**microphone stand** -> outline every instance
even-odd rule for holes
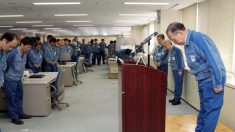
[[[147,49],[148,57],[148,66],[150,66],[150,40],[158,34],[159,33],[155,32],[141,42],[139,47],[136,48],[135,51],[139,49],[140,48],[142,48],[147,42],[148,44],[148,51]],[[134,56],[133,55],[133,57],[134,57]]]

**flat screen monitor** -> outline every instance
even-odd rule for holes
[[[59,60],[61,62],[70,62],[71,60],[71,53],[69,52],[61,52]]]

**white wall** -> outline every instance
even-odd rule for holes
[[[132,29],[132,36],[134,39],[136,44],[138,44],[144,39],[143,32],[143,26],[133,26]]]
[[[182,21],[184,24],[186,28],[196,30],[196,25],[197,7],[195,3],[194,5],[192,5],[182,10]]]
[[[206,2],[199,3],[198,8],[198,17],[199,15],[198,20],[198,29],[199,31],[204,33],[207,34],[208,30],[207,32],[208,28],[208,1],[204,1]]]
[[[234,0],[209,0],[208,3],[208,34],[214,41],[216,43],[219,50],[222,56],[222,58],[225,64],[227,72],[228,71],[232,71],[232,66],[231,68],[233,51],[234,31],[234,14],[235,16],[234,9]]]

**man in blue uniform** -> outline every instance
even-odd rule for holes
[[[2,35],[0,43],[0,89],[3,85],[4,81],[4,73],[6,69],[7,65],[6,66],[6,61],[8,52],[14,48],[18,42],[17,41],[17,36],[15,34],[11,33],[6,33]]]
[[[42,44],[38,42],[36,42],[33,49],[30,50],[28,54],[28,64],[30,69],[35,73],[41,72],[43,70],[41,69],[42,65],[43,57],[43,53],[41,49]]]
[[[97,58],[97,64],[100,65],[101,59],[101,55],[100,54],[101,48],[99,42],[98,44],[98,39],[95,39],[95,51],[97,55],[96,60]]]
[[[121,49],[118,53],[118,58],[121,58],[123,60],[131,60],[132,59],[134,54],[132,56],[131,54],[132,50],[130,49]]]
[[[58,58],[57,51],[53,46],[54,46],[54,43],[56,43],[56,38],[52,37],[52,39],[51,37],[47,43],[48,45],[45,46],[44,51],[43,58],[44,58],[43,62],[44,60],[44,71],[47,72],[56,72],[57,70],[57,62]]]
[[[166,31],[168,38],[172,40],[175,43],[179,45],[184,45],[185,52],[188,66],[190,67],[190,73],[193,74],[198,82],[199,95],[200,99],[200,109],[197,121],[197,126],[195,130],[197,132],[214,132],[218,121],[221,109],[223,105],[224,91],[224,87],[226,80],[226,73],[224,65],[219,52],[215,44],[210,37],[202,33],[191,30],[187,30],[183,24],[175,22],[169,25]]]
[[[30,49],[32,46],[32,40],[30,37],[26,37],[22,39],[20,43],[20,46],[16,48],[10,52],[7,58],[7,66],[5,74],[5,80],[4,84],[5,94],[7,98],[8,110],[9,117],[12,119],[12,123],[17,124],[22,124],[25,123],[21,120],[19,119],[28,119],[32,117],[32,116],[24,114],[22,106],[23,98],[23,88],[22,79],[25,67],[25,65],[27,57],[27,53]]]
[[[90,43],[87,43],[84,47],[83,49],[84,49],[84,59],[85,59],[85,61],[87,64],[91,64],[91,61],[90,60],[91,57],[90,56],[91,56],[91,46]],[[93,41],[93,40],[92,40]],[[93,43],[93,42],[92,43]]]
[[[168,71],[168,51],[164,48],[163,43],[165,39],[165,36],[162,34],[158,34],[157,36],[157,40],[159,44],[159,45],[156,46],[154,50],[153,59],[155,66],[156,64],[157,69],[163,72],[167,73]]]
[[[182,53],[182,51],[178,48],[172,45],[172,42],[169,40],[167,40],[163,42],[164,47],[169,51],[170,63],[171,69],[173,74],[175,87],[174,92],[174,99],[168,100],[173,104],[171,105],[176,105],[181,104],[180,99],[181,99],[182,89],[184,73],[184,67],[185,69],[184,61]]]
[[[110,44],[108,46],[108,50],[109,58],[112,57],[116,56],[115,55],[115,46],[113,41],[110,41]]]
[[[105,50],[106,44],[104,40],[105,39],[101,39],[101,43],[99,44],[100,48],[100,58],[101,56],[100,61],[101,59],[102,57],[102,61],[104,65],[105,63]]]
[[[85,40],[86,39],[82,39],[82,42],[80,48],[81,55],[85,56],[84,55],[84,49],[86,45]]]

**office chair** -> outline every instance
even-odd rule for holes
[[[92,65],[90,61],[90,59],[85,59],[84,57],[83,65],[82,66],[84,70],[85,73],[89,71],[93,72],[93,70],[88,68],[93,66]]]
[[[55,106],[60,110],[62,110],[60,104],[65,104],[67,108],[68,106],[69,108],[69,104],[64,102],[60,102],[64,99],[64,76],[65,70],[60,70],[62,71],[59,71],[55,81],[51,86],[51,93],[52,107]]]
[[[79,59],[76,63],[76,66],[74,67],[72,73],[73,71],[73,76],[74,76],[76,80],[75,79],[76,82],[75,83],[77,86],[77,83],[80,84],[84,83],[78,79],[79,69]]]

